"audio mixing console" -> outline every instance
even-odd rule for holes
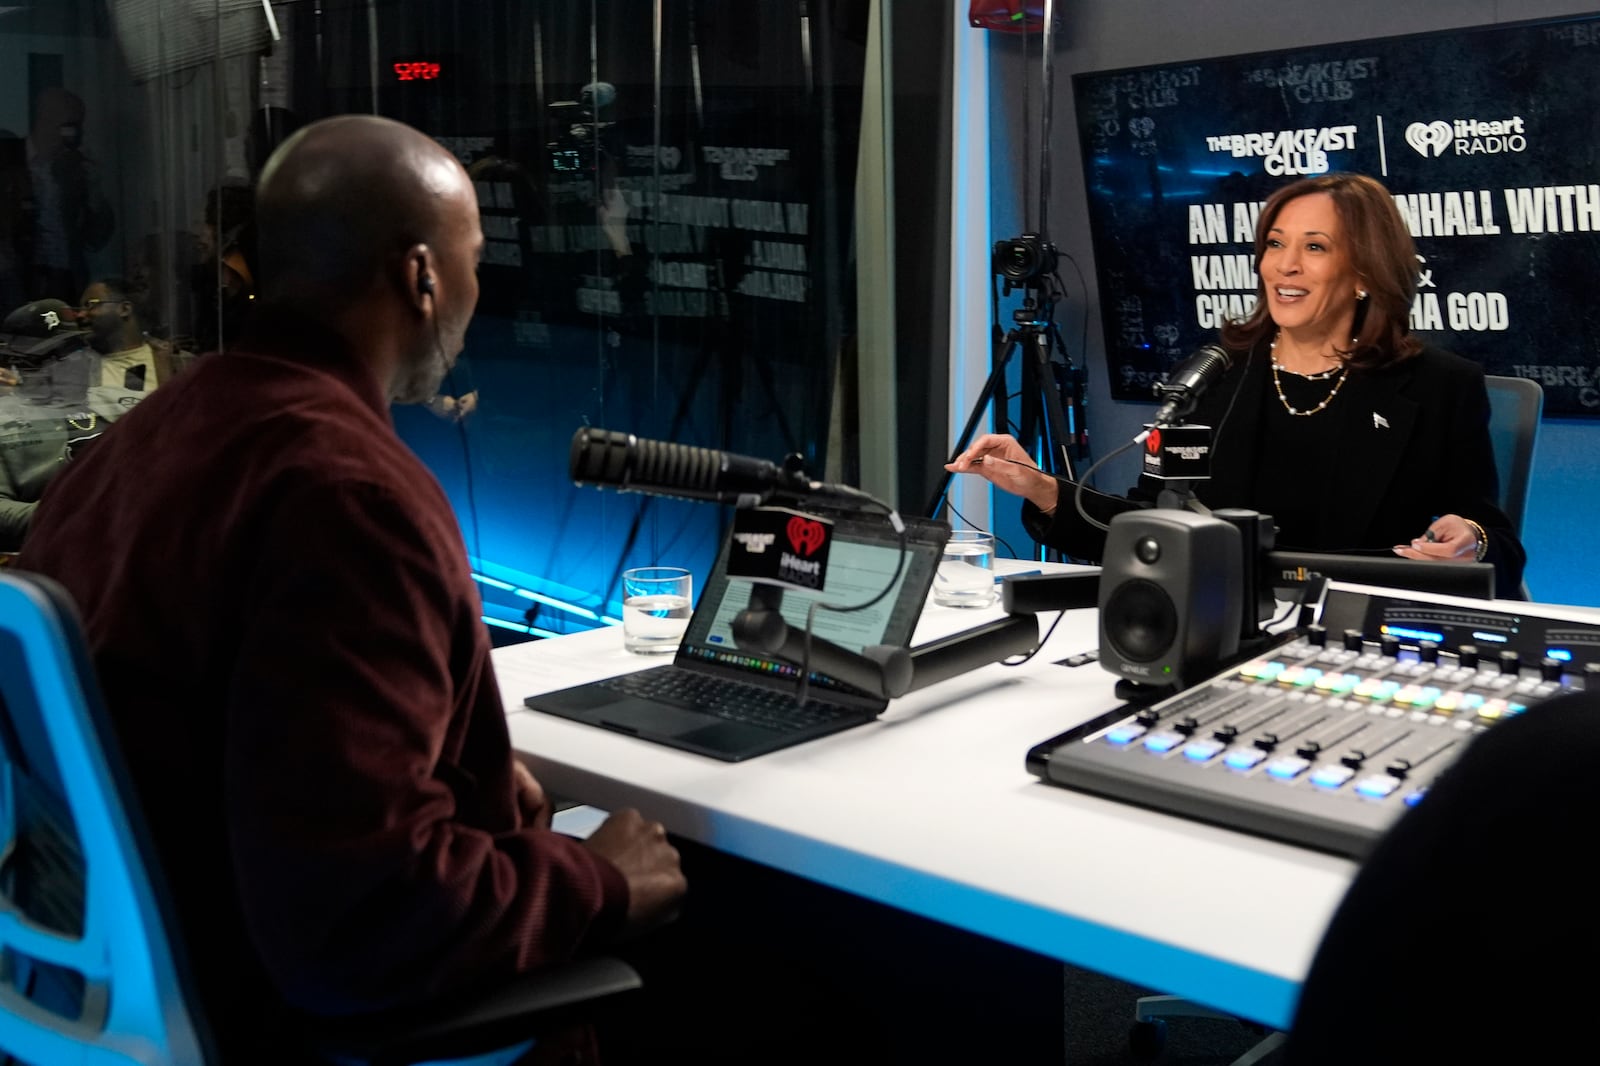
[[[1298,631],[1283,643],[1182,693],[1146,707],[1125,706],[1034,747],[1027,757],[1028,770],[1050,783],[1359,859],[1407,807],[1423,801],[1430,786],[1475,735],[1561,692],[1600,687],[1600,623],[1560,608],[1472,600],[1335,584],[1328,591],[1318,623]]]

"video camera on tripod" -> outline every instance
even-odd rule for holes
[[[1046,0],[1042,17],[996,18],[995,13],[973,10],[972,25],[1028,32],[1037,27],[1044,33],[1041,55],[1042,102],[1038,186],[1039,200],[1032,227],[1019,236],[994,242],[991,257],[992,272],[1003,284],[1005,296],[1019,289],[1024,291],[1023,305],[1012,313],[1014,328],[1001,336],[997,310],[991,372],[949,457],[951,463],[969,446],[990,403],[995,403],[995,421],[1002,432],[1013,430],[1019,442],[1046,471],[1075,481],[1074,461],[1087,459],[1088,438],[1083,416],[1087,382],[1083,366],[1073,363],[1054,321],[1054,305],[1062,293],[1055,275],[1061,254],[1048,237],[1048,209],[1051,192],[1050,167],[1053,38],[1057,23],[1052,2]],[[1019,346],[1029,352],[1020,369],[1020,417],[1011,419],[1005,386],[1007,363]],[[925,513],[935,517],[943,505],[953,476],[948,471],[940,479]]]
[[[992,257],[992,271],[1003,279],[1006,293],[1022,287],[1032,287],[1041,280],[1054,274],[1058,266],[1059,254],[1055,246],[1038,233],[1025,233],[1018,237],[995,242]]]

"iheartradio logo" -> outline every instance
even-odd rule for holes
[[[1404,133],[1405,141],[1424,158],[1437,158],[1449,151],[1457,155],[1496,154],[1526,151],[1527,145],[1525,122],[1520,115],[1499,120],[1457,119],[1452,121],[1414,122],[1407,126]]]
[[[1453,141],[1453,130],[1450,123],[1441,120],[1430,123],[1414,122],[1407,127],[1404,135],[1407,142],[1412,148],[1424,157],[1439,157]]]

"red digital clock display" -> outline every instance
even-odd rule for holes
[[[441,65],[434,61],[413,61],[395,62],[392,67],[398,81],[404,82],[437,80],[441,74]]]

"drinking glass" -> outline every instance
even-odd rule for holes
[[[692,574],[684,568],[657,566],[626,569],[623,574],[623,619],[624,647],[629,651],[642,654],[675,653],[687,626],[691,614],[692,592]]]
[[[937,571],[932,592],[934,602],[941,606],[978,608],[990,606],[996,602],[998,595],[994,579],[995,542],[992,533],[972,530],[955,530],[950,536]]]

